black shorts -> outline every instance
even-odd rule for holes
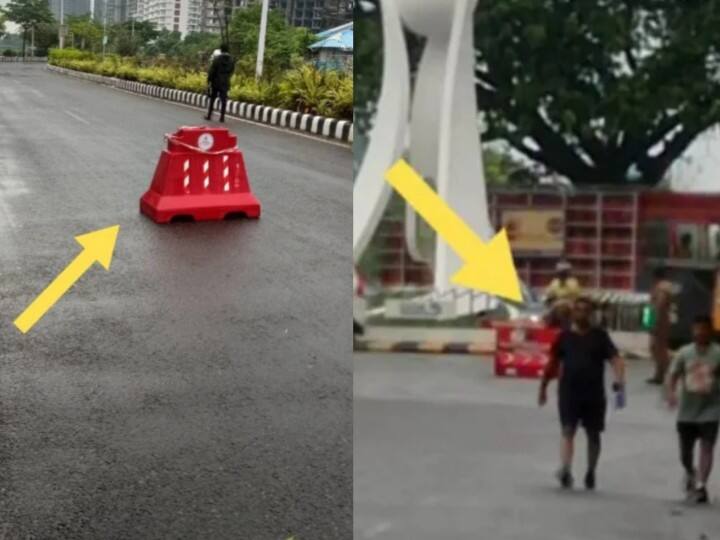
[[[677,428],[681,441],[686,444],[693,444],[698,440],[711,445],[715,445],[718,437],[719,426],[719,422],[705,422],[701,423],[685,422],[677,422]]]
[[[560,393],[558,403],[559,407],[560,421],[564,433],[574,433],[580,425],[588,431],[601,432],[605,430],[605,420],[607,405],[606,399],[591,399],[568,396],[564,396]]]

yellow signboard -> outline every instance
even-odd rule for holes
[[[562,254],[564,246],[564,212],[560,210],[505,210],[502,214],[502,226],[506,229],[513,251],[520,252],[537,252]]]

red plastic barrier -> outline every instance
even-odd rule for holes
[[[175,134],[167,135],[168,147],[162,152],[150,187],[140,200],[140,211],[158,223],[166,223],[175,218],[190,217],[197,221],[222,220],[229,216],[242,215],[249,218],[259,218],[261,211],[260,203],[251,191],[242,153],[237,147],[237,138],[225,128],[200,127],[182,127]]]
[[[550,350],[555,339],[559,332],[559,329],[537,324],[503,322],[495,324],[496,332],[496,350],[494,362],[495,374],[499,377],[511,377],[540,379],[548,363]]]
[[[517,349],[510,351],[498,350],[495,355],[495,361],[494,365],[496,377],[511,377],[537,379],[541,378],[549,359],[548,354],[534,350],[528,350]]]
[[[496,346],[498,350],[520,347],[545,351],[549,351],[560,330],[543,325],[507,322],[495,324],[496,334]]]

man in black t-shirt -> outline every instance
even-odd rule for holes
[[[579,298],[573,303],[572,326],[559,334],[552,346],[550,360],[540,385],[539,403],[542,407],[547,401],[547,387],[552,378],[558,378],[558,401],[560,421],[562,429],[561,462],[558,478],[563,488],[571,488],[573,484],[572,467],[575,434],[579,425],[585,429],[588,440],[588,466],[585,478],[585,487],[590,490],[595,489],[595,473],[601,450],[601,434],[604,430],[607,404],[604,375],[606,362],[612,362],[615,380],[613,388],[618,397],[618,406],[624,406],[624,364],[608,333],[603,329],[592,326],[593,302],[586,298]]]

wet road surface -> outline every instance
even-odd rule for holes
[[[569,494],[557,488],[553,476],[558,464],[559,429],[554,399],[543,409],[536,408],[537,382],[494,378],[490,360],[471,356],[404,355],[356,354],[354,360],[354,436],[354,503],[356,540],[645,540],[712,540],[720,538],[720,469],[716,470],[709,489],[716,501],[706,509],[680,505],[682,471],[677,459],[673,414],[661,404],[657,390],[646,386],[644,380],[651,367],[643,362],[629,364],[628,409],[610,412],[598,477],[598,491],[590,494],[579,488]],[[577,445],[574,474],[581,485],[585,464],[585,442],[581,436]]]
[[[0,64],[0,538],[266,538],[331,539],[350,538],[352,467],[350,328],[346,284],[350,284],[351,151],[342,147],[239,121],[228,122],[243,149],[252,187],[264,206],[261,220],[157,226],[138,213],[138,200],[150,182],[166,134],[181,125],[202,124],[202,112],[129,94],[47,72],[43,67]],[[27,336],[20,335],[11,321],[80,251],[73,236],[114,224],[122,226],[110,273],[95,265]]]

